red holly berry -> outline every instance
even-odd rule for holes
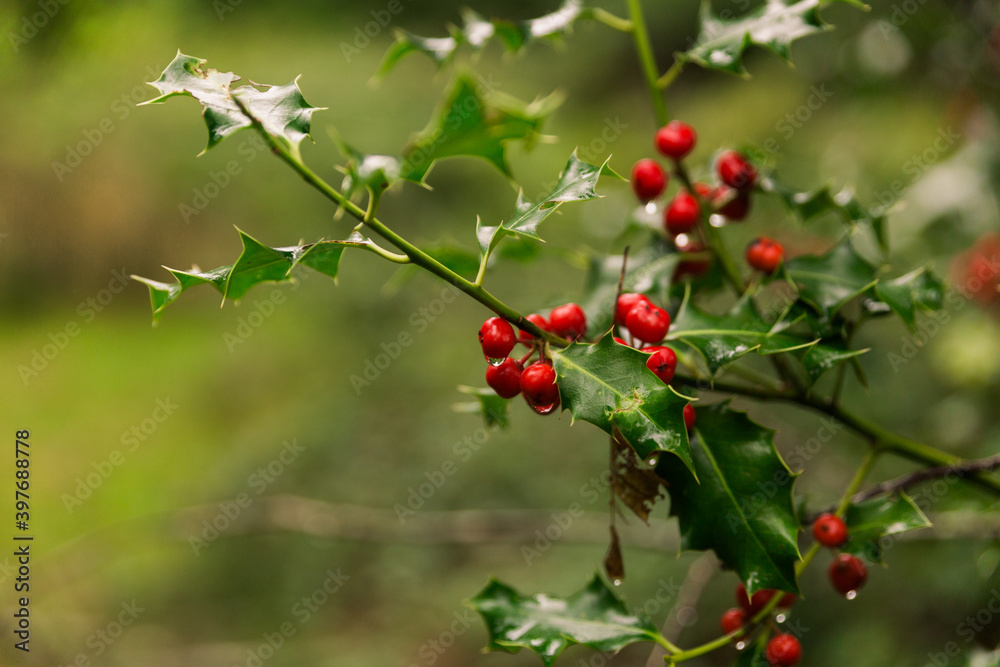
[[[697,135],[693,128],[689,125],[680,121],[674,120],[658,130],[655,136],[655,143],[657,148],[664,156],[678,160],[688,155],[695,146]]]
[[[812,531],[815,538],[819,543],[826,547],[835,548],[839,547],[846,543],[849,537],[847,526],[841,518],[833,514],[823,514],[814,522]]]
[[[951,267],[952,282],[959,292],[984,306],[990,306],[1000,300],[1000,272],[997,268],[995,258],[1000,252],[1000,234],[990,233],[979,238],[971,249],[955,257]]]
[[[501,397],[507,399],[512,398],[521,392],[520,377],[522,373],[522,365],[514,359],[506,358],[503,363],[497,366],[489,365],[486,371],[486,383]]]
[[[769,664],[778,667],[790,667],[797,664],[801,660],[802,650],[799,640],[790,634],[779,634],[770,639],[765,650],[765,656]]]
[[[551,331],[549,322],[545,318],[544,316],[537,314],[530,314],[525,318],[544,331]],[[525,345],[531,345],[535,338],[533,335],[521,329],[517,341]]]
[[[703,182],[694,182],[694,188],[695,192],[699,198],[706,200],[711,198],[715,192],[715,188]]]
[[[654,374],[666,384],[669,384],[673,378],[677,367],[677,355],[670,347],[659,347],[647,360],[646,365]]]
[[[743,627],[747,619],[747,615],[745,610],[740,608],[733,608],[726,611],[720,619],[720,625],[723,632],[729,634]]]
[[[735,596],[737,602],[741,608],[745,609],[750,616],[754,616],[760,611],[769,603],[776,593],[776,591],[771,589],[764,589],[756,591],[753,596],[748,597],[746,589],[742,582],[737,585]]]
[[[746,218],[749,213],[751,201],[749,192],[745,192],[737,191],[725,186],[721,186],[714,191],[712,198],[714,205],[719,207],[717,212],[731,221],[740,221]],[[722,202],[727,202],[720,206]]]
[[[683,416],[686,428],[689,432],[693,427],[696,421],[696,413],[692,405],[690,403],[685,406],[683,412]]]
[[[757,171],[744,155],[736,151],[730,150],[721,154],[716,163],[716,171],[721,181],[731,187],[741,190],[749,190],[755,185],[757,178]]]
[[[615,323],[620,326],[625,326],[628,313],[637,303],[644,301],[648,302],[649,300],[644,294],[638,293],[624,293],[619,296],[616,306],[615,317]]]
[[[681,191],[671,201],[664,214],[664,222],[667,232],[674,235],[689,232],[698,223],[700,216],[700,206],[697,199],[685,191]]]
[[[646,343],[657,343],[665,337],[670,325],[670,315],[665,311],[648,301],[638,302],[628,313],[626,320],[626,326],[634,337]]]
[[[779,601],[777,607],[785,609],[792,607],[796,603],[798,598],[795,594],[791,593],[785,593]]]
[[[654,159],[640,159],[633,167],[631,175],[631,182],[634,193],[639,200],[645,202],[655,199],[662,193],[666,186],[667,177],[660,165]]]
[[[861,588],[867,579],[867,569],[863,562],[850,554],[839,554],[831,564],[828,572],[833,587],[842,594],[846,595]]]
[[[685,259],[679,262],[675,270],[673,278],[675,282],[689,276],[693,278],[697,278],[705,274],[710,266],[710,259],[691,260]],[[684,237],[678,237],[678,239],[685,239],[685,243],[677,243],[678,250],[683,253],[691,253],[702,252],[706,249],[698,242]]]
[[[479,340],[485,357],[492,359],[505,359],[513,349],[516,343],[516,338],[513,327],[506,321],[498,317],[491,317],[484,322],[478,333]]]
[[[783,261],[784,251],[782,246],[779,242],[767,237],[758,237],[747,246],[745,255],[747,263],[755,269],[771,275]]]
[[[574,340],[584,335],[587,328],[586,315],[579,305],[573,303],[569,303],[552,310],[549,317],[549,322],[552,332],[560,336]]]
[[[541,362],[537,362],[524,369],[520,376],[520,387],[529,403],[534,406],[547,406],[555,404],[559,401],[558,387],[556,383],[556,373],[550,365]]]

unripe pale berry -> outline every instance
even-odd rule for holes
[[[634,337],[646,343],[657,343],[665,337],[670,325],[670,316],[666,311],[654,305],[648,301],[638,302],[628,313],[626,320],[626,326]]]
[[[675,352],[669,347],[660,347],[658,350],[654,351],[646,362],[646,366],[661,380],[666,384],[670,383],[675,373],[677,365],[677,357]]]
[[[546,406],[554,404],[559,401],[558,387],[556,383],[556,373],[550,365],[540,362],[528,366],[520,375],[520,387],[528,402],[534,406]]]
[[[813,525],[812,531],[815,538],[819,543],[826,547],[833,548],[839,547],[846,543],[849,537],[847,526],[841,518],[833,514],[825,514],[816,519]]]
[[[721,181],[731,187],[741,190],[749,190],[755,185],[757,178],[757,171],[744,155],[736,151],[730,150],[721,154],[716,163],[716,171]]]
[[[569,303],[551,310],[549,317],[549,324],[554,334],[573,340],[582,337],[586,332],[587,327],[586,316],[581,307],[574,303]]]
[[[770,274],[776,270],[783,260],[784,252],[782,245],[778,242],[768,237],[759,237],[748,245],[745,255],[748,265],[757,270]]]
[[[663,192],[667,183],[667,177],[661,166],[654,159],[640,159],[633,167],[631,174],[631,183],[633,191],[640,201],[645,202],[655,199]]]
[[[797,664],[801,660],[802,650],[799,640],[791,634],[779,634],[769,640],[765,650],[765,656],[769,664],[778,667],[790,667]]]
[[[513,327],[506,321],[498,317],[492,317],[485,321],[479,331],[478,336],[484,355],[491,359],[505,359],[513,349],[516,343],[516,338]]]
[[[720,627],[724,633],[729,634],[743,627],[747,619],[747,614],[745,610],[740,608],[733,608],[726,611],[720,619]]]
[[[687,192],[681,190],[671,201],[664,214],[664,222],[667,232],[674,235],[688,232],[696,226],[700,217],[700,206],[697,199]]]
[[[628,313],[636,304],[642,301],[649,301],[648,297],[640,293],[624,293],[619,296],[616,306],[615,317],[615,323],[619,326],[625,326]]]
[[[522,365],[514,359],[506,358],[503,363],[497,366],[489,365],[486,371],[486,382],[500,397],[508,399],[518,395],[521,391],[520,378],[522,371]]]
[[[845,595],[857,590],[863,586],[867,579],[867,569],[863,562],[850,554],[839,554],[836,559],[832,562],[828,571],[832,585],[837,591]]]

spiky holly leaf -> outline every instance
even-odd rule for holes
[[[512,654],[525,647],[538,654],[544,665],[552,665],[565,648],[572,644],[581,644],[598,651],[613,652],[634,643],[656,641],[659,635],[649,618],[642,614],[633,614],[596,574],[585,588],[563,599],[543,594],[527,596],[494,579],[467,604],[481,615],[489,632],[488,651],[501,650]]]
[[[695,437],[691,437],[691,451],[698,480],[673,457],[662,457],[656,471],[667,481],[671,502],[670,513],[679,518],[683,549],[712,549],[725,565],[736,572],[750,592],[768,588],[799,594],[794,565],[800,558],[797,542],[798,523],[792,496],[794,476],[782,460],[773,443],[774,431],[751,421],[745,413],[733,411],[725,402],[696,409]]]
[[[730,312],[720,316],[712,315],[701,310],[692,304],[688,293],[671,325],[667,340],[673,342],[682,342],[694,348],[705,360],[710,373],[714,375],[726,365],[753,351],[763,355],[775,354],[783,352],[804,352],[818,343],[816,339],[811,340],[780,331],[780,323],[768,324],[756,312],[750,298],[745,298],[739,301]]]
[[[809,377],[810,384],[815,384],[823,374],[846,361],[854,360],[861,355],[868,352],[870,348],[855,350],[848,349],[841,338],[825,340],[821,343],[813,346],[799,357]],[[863,376],[858,378],[864,384]]]
[[[476,398],[476,402],[457,403],[452,406],[457,412],[481,414],[488,429],[497,426],[505,429],[509,424],[508,409],[510,401],[502,398],[491,389],[466,386],[459,386],[458,390],[463,393]]]
[[[665,384],[646,367],[647,355],[635,349],[615,342],[610,332],[595,344],[574,343],[567,348],[552,352],[553,365],[557,373],[562,407],[570,412],[572,419],[587,421],[614,436],[615,428],[642,460],[647,461],[661,453],[674,454],[689,470],[694,471],[682,410],[691,399],[678,394],[673,388]]]
[[[842,551],[876,563],[883,563],[884,537],[931,526],[931,522],[910,497],[903,493],[851,505],[847,511],[844,518],[849,530],[849,541],[841,547]]]
[[[483,48],[494,38],[498,39],[509,52],[517,53],[533,41],[557,39],[569,31],[576,19],[592,17],[592,11],[585,8],[580,0],[566,0],[557,11],[541,17],[524,21],[487,20],[474,11],[467,9],[462,10],[462,26],[450,29],[451,36],[440,38],[425,38],[400,30],[396,32],[396,40],[387,52],[375,75],[376,79],[383,79],[401,59],[412,53],[420,53],[430,58],[439,67],[450,61],[461,44],[465,44],[478,51]]]
[[[238,230],[243,247],[243,251],[235,263],[206,272],[195,269],[184,271],[166,268],[176,278],[176,283],[164,283],[137,276],[132,278],[147,285],[150,291],[154,320],[159,319],[164,309],[179,297],[186,290],[197,285],[210,284],[223,295],[223,299],[239,300],[252,287],[263,282],[282,282],[290,280],[292,270],[300,264],[336,279],[342,254],[346,248],[358,248],[373,251],[371,241],[356,233],[346,240],[334,241],[321,240],[315,243],[292,247],[272,248],[264,245],[242,231]]]
[[[925,266],[910,273],[890,281],[881,281],[876,285],[875,292],[878,299],[888,305],[904,322],[911,331],[917,331],[916,314],[917,310],[934,311],[940,310],[943,305],[945,289],[944,283]]]
[[[558,181],[551,191],[540,201],[536,203],[526,200],[523,190],[519,193],[514,214],[511,219],[496,226],[484,226],[477,220],[477,236],[481,254],[487,257],[504,237],[511,236],[540,240],[537,231],[539,225],[543,220],[556,211],[560,205],[567,202],[592,200],[601,197],[596,192],[596,186],[600,175],[618,175],[609,168],[607,161],[598,166],[582,161],[574,151],[561,173]]]
[[[883,212],[876,213],[861,204],[852,190],[844,189],[837,193],[833,193],[829,184],[811,191],[800,191],[783,184],[772,178],[762,179],[761,188],[779,197],[789,209],[805,222],[827,213],[838,215],[844,222],[852,226],[867,225],[872,229],[883,253],[888,253],[888,236],[886,226],[886,218]]]
[[[234,132],[250,126],[255,122],[271,137],[290,152],[296,159],[300,159],[299,144],[309,135],[312,113],[323,108],[313,107],[306,103],[296,80],[283,86],[247,85],[235,89],[231,86],[241,78],[232,73],[221,73],[214,69],[201,67],[208,61],[178,53],[157,81],[149,83],[160,91],[162,95],[141,104],[156,104],[176,95],[188,95],[199,101],[203,107],[203,114],[209,133],[206,151]]]
[[[399,157],[388,155],[370,155],[362,153],[343,140],[338,134],[334,133],[334,139],[347,162],[341,169],[345,175],[341,189],[349,199],[362,190],[367,190],[371,195],[376,197],[401,179],[401,165]]]
[[[486,159],[507,176],[511,176],[506,157],[506,144],[511,141],[522,141],[529,149],[538,138],[543,122],[562,101],[557,94],[528,104],[512,98],[502,97],[495,93],[488,98],[479,90],[486,87],[468,76],[459,76],[453,84],[443,104],[427,127],[403,150],[400,172],[401,178],[423,184],[437,159],[459,156],[471,156]]]
[[[711,3],[706,0],[702,3],[700,32],[691,49],[677,55],[681,60],[693,62],[702,67],[747,76],[743,61],[744,52],[751,46],[756,45],[768,49],[786,61],[791,61],[791,45],[794,40],[826,30],[828,26],[821,19],[819,13],[821,8],[837,0],[802,0],[788,4],[783,0],[771,0],[741,17],[731,20],[716,16],[712,12]],[[839,0],[860,7],[864,6],[855,0]]]
[[[839,309],[852,299],[870,290],[878,281],[876,267],[858,254],[848,238],[846,237],[826,253],[819,256],[805,255],[792,258],[784,263],[783,274],[798,290],[799,299],[815,310],[823,320],[830,322]]]

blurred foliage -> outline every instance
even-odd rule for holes
[[[529,566],[517,543],[424,545],[230,529],[195,555],[186,508],[202,505],[215,518],[242,492],[259,505],[280,493],[383,510],[383,533],[400,525],[391,510],[453,462],[455,470],[419,509],[605,509],[606,439],[595,430],[557,418],[537,419],[516,403],[509,430],[486,432],[475,417],[452,413],[457,384],[483,384],[474,332],[483,310],[424,277],[404,283],[374,256],[349,256],[338,282],[306,278],[293,286],[259,287],[234,308],[208,289],[177,306],[158,328],[151,328],[146,289],[117,275],[161,275],[158,265],[215,267],[229,262],[240,250],[233,226],[280,246],[348,230],[328,206],[245,132],[200,158],[205,126],[179,106],[134,107],[156,93],[148,85],[180,49],[261,81],[287,82],[297,76],[309,102],[330,108],[314,116],[315,145],[302,144],[306,161],[328,177],[341,160],[333,130],[364,154],[397,153],[426,123],[450,79],[425,59],[405,59],[377,88],[368,85],[397,27],[441,37],[460,17],[458,3],[401,3],[403,11],[381,26],[387,2],[136,2],[21,2],[0,5],[0,278],[3,282],[0,366],[6,370],[0,424],[32,430],[34,554],[32,587],[33,645],[28,659],[2,644],[3,664],[66,664],[82,653],[99,665],[240,665],[287,621],[296,630],[267,665],[532,665],[533,656],[479,656],[487,632],[460,607],[492,573],[524,590],[569,594],[598,567],[606,545],[559,541]],[[993,2],[918,3],[877,0],[868,14],[835,5],[824,14],[838,29],[795,46],[796,70],[756,50],[747,58],[752,81],[690,68],[670,91],[670,111],[696,125],[701,138],[691,163],[707,162],[720,145],[755,146],[790,187],[854,186],[860,201],[888,205],[892,258],[901,270],[932,258],[946,274],[951,259],[998,226],[1000,167],[998,9]],[[949,643],[995,645],[1000,637],[996,617],[969,637],[959,623],[983,609],[1000,584],[1000,545],[984,540],[896,543],[857,602],[836,599],[816,566],[801,583],[809,602],[797,611],[811,665],[922,664]],[[851,388],[848,400],[882,424],[970,457],[997,451],[1000,390],[1000,308],[958,298],[946,302],[947,321],[920,319],[916,335],[895,322],[875,325],[861,337],[870,389]],[[567,100],[545,128],[555,141],[509,151],[511,170],[534,201],[576,146],[582,159],[623,169],[651,151],[652,118],[629,39],[589,21],[576,25],[563,46],[538,45],[511,59],[494,46],[467,63],[498,91],[528,100],[560,89]],[[627,185],[608,183],[603,201],[568,209],[548,224],[541,263],[500,262],[492,279],[500,297],[528,311],[577,297],[590,253],[613,247],[633,206]],[[453,240],[473,251],[476,215],[491,225],[508,215],[518,194],[487,162],[441,163],[429,179],[434,192],[407,186],[386,195],[381,214],[416,241]],[[630,576],[620,592],[660,623],[669,610],[654,593],[680,581],[693,556],[635,549],[625,542]],[[749,221],[726,236],[735,250],[759,234],[779,235],[791,255],[830,247],[835,222],[791,223],[779,201],[761,201]],[[842,435],[813,458],[797,485],[819,506],[842,488],[864,443]],[[694,34],[698,2],[646,3],[661,68]],[[813,418],[789,407],[747,405],[756,421],[779,428],[778,447],[793,453],[816,434]],[[736,580],[727,574],[712,582],[686,643],[712,637]],[[524,19],[551,11],[558,2],[477,1],[479,15]],[[933,514],[990,502],[976,491],[952,488],[923,496]],[[339,570],[351,578],[304,622],[297,605]],[[110,645],[97,638],[132,600],[145,611]],[[11,602],[10,559],[0,558],[5,616]],[[305,449],[273,473],[287,440]],[[887,477],[911,466],[886,460],[872,474]],[[21,43],[15,37],[41,12],[37,34]],[[717,16],[748,5],[724,0],[713,3]],[[617,664],[641,664],[646,655],[628,650]],[[624,16],[624,1],[611,0],[605,8]],[[586,655],[571,647],[567,664]],[[0,516],[11,516],[6,492]],[[117,449],[125,462],[107,463]]]

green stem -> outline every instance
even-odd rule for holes
[[[657,80],[656,85],[660,90],[665,90],[673,83],[683,70],[684,66],[683,61],[675,58],[675,61],[665,74]]]
[[[879,455],[879,449],[873,448],[869,450],[861,464],[858,468],[853,479],[842,497],[835,512],[837,516],[843,517],[851,503],[851,499],[860,489],[864,481]]]
[[[501,317],[521,329],[556,346],[563,347],[568,345],[567,341],[541,329],[481,287],[464,278],[409,242],[368,212],[362,209],[319,176],[288,150],[286,146],[272,137],[237,96],[232,97],[236,103],[276,154],[282,159],[310,185],[351,215],[402,251],[410,262],[434,274],[475,299]]]
[[[634,24],[628,20],[617,16],[599,7],[596,7],[589,11],[591,15],[597,21],[618,31],[629,33],[633,32],[634,28]]]
[[[659,75],[652,49],[641,5],[640,0],[628,0],[629,12],[633,26],[632,32],[636,48],[642,67],[658,124],[665,125],[670,120],[662,90],[657,84]]]

